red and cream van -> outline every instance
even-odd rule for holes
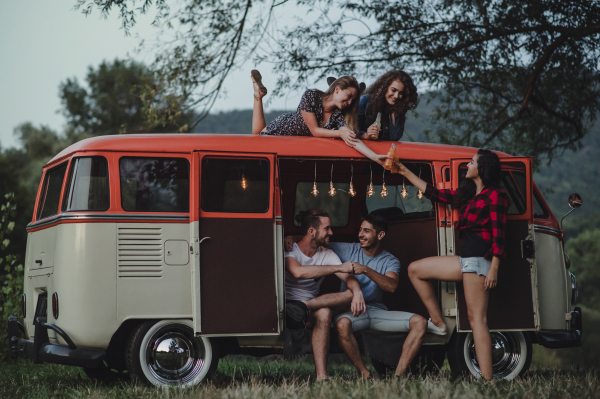
[[[393,175],[336,139],[226,135],[151,134],[95,137],[78,142],[60,153],[44,166],[33,217],[28,229],[22,323],[12,317],[9,326],[11,354],[42,362],[81,366],[92,378],[123,374],[154,385],[196,385],[213,374],[220,357],[230,353],[266,354],[286,352],[284,313],[284,235],[301,233],[293,218],[300,210],[319,208],[330,212],[335,241],[355,242],[362,216],[377,209],[389,216],[390,226],[383,247],[400,259],[402,269],[398,291],[383,298],[388,308],[428,315],[406,274],[408,264],[424,257],[459,253],[453,226],[458,214],[444,205],[431,203],[398,175]],[[559,224],[532,180],[531,158],[499,154],[503,167],[503,188],[511,198],[506,234],[508,257],[501,262],[498,285],[490,294],[488,322],[492,331],[494,370],[499,378],[514,378],[529,369],[533,343],[552,348],[581,346],[581,312],[572,306],[577,295],[575,277],[570,273]],[[439,282],[437,295],[451,333],[444,337],[428,334],[423,347],[438,364],[447,356],[453,372],[479,374],[461,284]],[[402,142],[397,146],[401,161],[424,179],[439,188],[457,188],[463,169],[477,149],[457,146]],[[367,142],[376,153],[387,153],[391,142]],[[334,278],[323,284],[323,290],[340,289]],[[378,372],[392,365],[373,360]],[[366,194],[372,182],[374,193]]]

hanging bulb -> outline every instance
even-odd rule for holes
[[[368,197],[372,197],[375,193],[374,186],[373,188],[373,183],[371,182],[368,187],[367,194]]]
[[[418,192],[416,196],[418,200],[422,200],[423,196],[423,192],[420,190],[418,190]]]
[[[247,188],[247,181],[244,175],[244,173],[242,176],[241,185],[244,190]]]
[[[356,196],[356,192],[353,186],[353,184],[351,181],[350,184],[349,188],[348,193],[351,197],[355,197]]]
[[[313,187],[311,191],[311,194],[315,197],[317,197],[319,193],[318,189],[317,188],[317,184],[316,181],[313,185]]]
[[[331,197],[332,195],[332,197],[336,195],[336,189],[334,187],[333,182],[330,182],[330,188],[328,192]]]
[[[404,181],[403,184],[402,189],[400,194],[402,198],[406,198],[408,196],[408,192],[405,186]]]
[[[380,193],[381,197],[384,198],[388,196],[388,191],[386,187],[385,182],[383,182],[382,187],[382,189]]]

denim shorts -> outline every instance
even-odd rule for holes
[[[461,266],[462,273],[476,273],[482,276],[486,276],[491,267],[491,261],[486,259],[482,257],[471,257],[465,258],[459,257],[459,261]]]

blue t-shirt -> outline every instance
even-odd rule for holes
[[[370,268],[383,275],[390,271],[399,275],[400,267],[400,263],[398,259],[387,251],[382,251],[378,256],[374,257],[367,255],[361,247],[359,243],[331,243],[330,247],[338,256],[342,262],[357,262]],[[386,306],[382,303],[383,291],[376,283],[363,274],[355,276],[361,287],[363,295],[366,304],[381,309],[387,310]],[[346,291],[347,285],[342,281],[341,291]]]

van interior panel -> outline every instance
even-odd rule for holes
[[[534,310],[531,281],[531,270],[529,262],[521,257],[521,243],[529,234],[527,220],[508,220],[506,227],[506,245],[507,257],[501,261],[499,269],[497,286],[490,291],[488,309],[488,325],[490,329],[535,329]],[[457,283],[457,290],[459,325],[461,330],[471,330],[467,310],[462,283]]]
[[[273,235],[274,224],[272,219],[255,219],[203,218],[200,222],[200,237],[212,237],[202,243],[200,249],[201,321],[201,330],[203,334],[265,333],[278,333],[278,314],[277,310]]]

